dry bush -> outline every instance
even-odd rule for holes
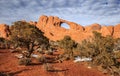
[[[19,61],[19,65],[27,65],[25,66],[30,65],[31,61],[31,59],[29,58],[21,58]]]

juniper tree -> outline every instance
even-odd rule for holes
[[[28,57],[30,57],[31,54],[34,50],[34,48],[37,44],[37,46],[40,45],[38,46],[43,45],[45,46],[49,44],[49,42],[48,38],[47,38],[43,35],[44,33],[35,26],[30,24],[26,22],[20,21],[16,21],[18,22],[14,22],[10,29],[11,31],[10,39],[12,42],[13,43],[17,46],[18,46],[22,47],[27,48],[27,49],[29,53]]]
[[[60,47],[64,49],[66,54],[68,54],[72,56],[73,56],[73,50],[76,46],[76,44],[74,40],[72,40],[70,36],[66,36],[61,40],[59,42]]]

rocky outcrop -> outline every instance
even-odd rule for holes
[[[100,25],[96,23],[88,26],[85,26],[85,30],[86,32],[97,31],[101,29],[101,25]]]
[[[101,32],[103,36],[109,35],[113,36],[114,30],[114,26],[102,26],[101,31],[100,29],[100,34]]]
[[[0,24],[0,37],[7,38],[8,38],[9,34],[10,34],[9,27],[8,25],[4,24]]]
[[[116,24],[118,25],[114,26],[114,30],[113,37],[116,38],[120,38],[120,24]]]
[[[80,37],[76,36],[76,33],[79,33],[80,36],[80,32],[81,34],[84,30],[84,27],[80,25],[73,22],[71,22],[61,19],[57,17],[51,16],[49,16],[49,17],[44,15],[40,17],[38,23],[37,21],[37,25],[36,26],[45,33],[45,37],[46,35],[49,39],[54,40],[58,40],[62,39],[65,35],[68,35],[73,37],[73,39],[79,38]],[[62,23],[65,23],[69,25],[70,27],[70,29],[66,29],[62,27],[61,26]]]
[[[37,22],[36,26],[45,33],[45,37],[46,36],[50,39],[56,41],[54,40],[58,40],[62,39],[65,35],[67,35],[71,36],[71,38],[78,42],[80,42],[82,40],[87,39],[93,36],[93,32],[92,34],[93,31],[97,31],[101,33],[102,33],[103,36],[111,35],[112,36],[115,38],[116,38],[120,37],[120,29],[119,31],[120,27],[120,24],[119,24],[115,26],[102,26],[96,23],[88,26],[84,26],[84,27],[76,23],[64,20],[57,17],[51,16],[49,16],[49,17],[44,15],[40,17],[38,22]],[[65,23],[69,25],[70,29],[66,29],[62,27],[61,26],[62,23]]]
[[[39,22],[35,22],[31,21],[27,23],[29,23],[36,26],[37,27],[42,31],[43,31],[45,36],[49,38],[50,40],[54,40],[54,41],[62,39],[65,35],[71,36],[72,39],[78,42],[80,42],[85,39],[89,39],[89,38],[93,37],[93,33],[91,32],[95,31],[99,32],[104,36],[110,35],[114,37],[115,38],[120,38],[120,24],[113,26],[102,26],[98,24],[97,23],[86,26],[84,26],[84,27],[76,23],[61,19],[55,16],[46,16],[44,15],[40,17],[38,21]],[[8,37],[10,33],[9,28],[10,27],[5,24],[0,24],[0,37],[8,38]],[[68,29],[61,27],[63,23],[67,24],[70,28]]]
[[[36,25],[37,23],[38,22],[29,21],[31,22],[27,22],[30,23],[32,25]]]

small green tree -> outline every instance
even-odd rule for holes
[[[22,47],[27,48],[29,53],[28,57],[30,57],[31,54],[34,50],[35,45],[36,46],[47,45],[49,44],[49,42],[48,38],[47,38],[44,36],[42,31],[37,28],[37,27],[26,22],[20,21],[16,21],[18,22],[14,22],[10,29],[11,31],[10,40],[14,43],[16,47],[18,46]]]
[[[66,36],[61,40],[59,42],[60,47],[64,49],[66,54],[70,54],[68,55],[73,56],[73,50],[76,46],[76,44],[74,40],[72,40],[70,36]]]
[[[92,62],[92,64],[98,66],[102,66],[102,68],[109,70],[111,70],[111,73],[114,72],[115,69],[111,67],[113,66],[117,68],[117,74],[119,71],[119,66],[118,68],[119,64],[118,66],[119,63],[114,56],[113,50],[114,48],[115,39],[112,38],[114,37],[109,36],[103,37],[100,33],[96,32],[93,32],[94,37],[93,37],[92,41],[89,41],[85,40],[80,44],[77,46],[78,50],[80,50],[80,54],[81,56],[90,57],[93,59]]]

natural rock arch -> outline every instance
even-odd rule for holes
[[[70,29],[70,26],[66,23],[61,23],[61,25],[60,26],[66,29]]]

